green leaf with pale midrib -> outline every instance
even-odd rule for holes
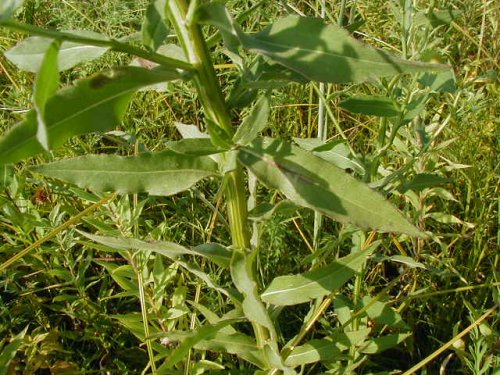
[[[69,138],[76,135],[109,130],[121,121],[134,92],[140,88],[159,82],[181,78],[178,72],[173,70],[157,69],[152,70],[135,67],[125,67],[98,74],[87,79],[78,80],[75,85],[60,90],[46,102],[45,121],[50,149],[60,146]],[[18,161],[36,155],[44,150],[36,139],[37,129],[37,119],[34,109],[26,115],[25,119],[15,126],[4,136],[0,140],[0,164],[14,163]]]
[[[365,250],[351,254],[328,265],[302,274],[284,276],[276,277],[265,291],[260,295],[263,301],[276,305],[292,305],[306,302],[326,295],[341,287],[346,282],[362,267],[366,260],[373,250],[374,245]]]
[[[416,236],[423,236],[421,232],[407,221],[403,215],[380,195],[365,184],[357,180],[332,164],[286,141],[269,139],[258,139],[246,147],[241,147],[238,152],[238,160],[249,169],[268,187],[277,188],[296,204],[316,210],[327,216],[339,221],[353,224],[361,228],[369,228],[381,231],[400,232]]]
[[[51,44],[53,40],[45,37],[33,36],[25,39],[9,50],[5,52],[5,56],[20,69],[23,70],[36,73],[39,69],[42,63],[44,55]],[[68,41],[61,43],[61,50],[58,59],[58,67],[60,72],[69,69],[80,63],[92,60],[97,58],[104,54],[109,48],[105,47],[92,46]],[[65,33],[100,40],[106,40],[107,37],[91,31],[82,31],[70,30]]]
[[[383,117],[391,117],[400,115],[401,112],[390,98],[382,96],[357,96],[345,100],[340,103],[341,107],[353,113],[358,113],[367,115],[371,115]]]
[[[393,56],[385,52],[363,44],[352,37],[344,30],[338,26],[331,24],[326,25],[322,19],[291,15],[277,21],[259,33],[252,35],[240,34],[241,41],[245,47],[252,51],[260,53],[314,81],[319,81],[336,83],[359,82],[372,78],[395,75],[401,73],[411,73],[432,70],[445,70],[449,68],[443,65],[421,63],[406,61]]]
[[[80,187],[92,189],[98,191],[115,191],[119,193],[133,193],[146,192],[153,195],[171,195],[186,190],[203,178],[218,174],[217,164],[210,157],[182,155],[168,150],[153,154],[141,154],[136,156],[124,157],[112,155],[90,155],[51,163],[32,168],[33,171],[52,177],[76,184]]]

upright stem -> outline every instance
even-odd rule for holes
[[[188,6],[185,0],[168,0],[167,5],[167,10],[172,23],[188,60],[196,72],[194,79],[199,98],[204,108],[207,117],[219,126],[229,135],[234,134],[229,114],[225,102],[202,32],[197,24],[190,23],[186,17]],[[250,248],[249,234],[247,226],[247,211],[245,191],[242,168],[239,166],[234,170],[226,174],[226,193],[228,205],[228,213],[233,245],[237,248],[244,249]]]
[[[234,134],[228,110],[213,65],[206,43],[199,26],[187,19],[188,6],[185,0],[168,0],[166,7],[169,17],[176,31],[180,43],[186,55],[195,72],[194,79],[199,98],[204,108],[206,116],[225,131],[230,137]],[[229,222],[233,246],[240,250],[250,249],[250,238],[247,223],[247,206],[242,166],[238,166],[233,170],[225,174],[225,192],[227,197]],[[269,336],[268,329],[253,321],[253,327],[258,345],[263,347]]]

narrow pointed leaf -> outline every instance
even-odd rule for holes
[[[233,138],[234,142],[241,145],[246,145],[256,138],[257,136],[267,125],[270,109],[268,96],[264,95],[256,102],[249,115],[242,121]]]
[[[177,244],[169,242],[148,242],[130,238],[120,238],[94,235],[83,232],[79,233],[98,243],[114,250],[128,250],[133,249],[141,251],[150,251],[164,256],[176,262],[176,263],[202,280],[211,288],[231,298],[234,303],[239,304],[240,296],[232,290],[227,290],[217,285],[206,273],[202,271],[196,266],[185,262],[181,260],[181,256],[185,254],[208,256],[202,251],[189,249]],[[102,248],[99,250],[107,250]]]
[[[411,333],[399,333],[395,334],[387,335],[371,339],[359,349],[359,352],[366,354],[373,354],[380,353],[386,350],[394,347],[398,345],[412,335]]]
[[[142,41],[144,45],[155,51],[163,44],[168,34],[168,30],[167,21],[165,17],[165,10],[166,0],[152,0],[149,4],[146,10],[146,14],[142,26]]]
[[[61,179],[75,184],[82,188],[87,188],[97,191],[115,191],[122,194],[145,192],[154,195],[172,195],[188,189],[201,179],[217,174],[217,164],[208,157],[196,157],[178,154],[167,150],[153,154],[141,154],[136,156],[126,157],[111,155],[90,155],[56,162],[35,167],[31,170],[47,176]]]
[[[238,51],[241,45],[239,37],[241,30],[238,24],[234,22],[227,8],[222,4],[212,2],[212,3],[202,5],[197,9],[196,16],[196,20],[198,23],[211,25],[218,28],[223,38],[225,47],[228,49],[228,54],[233,62],[241,67],[243,66],[243,61]]]
[[[215,263],[219,266],[223,268],[228,268],[230,264],[232,253],[229,249],[219,244],[215,243],[208,243],[199,245],[192,249],[192,251],[200,255],[205,257]]]
[[[283,276],[278,277],[273,280],[269,286],[260,296],[265,302],[280,306],[297,304],[307,302],[313,299],[322,297],[331,293],[344,285],[363,265],[373,249],[373,247],[366,248],[366,250],[354,253],[340,259],[328,265],[302,274]]]
[[[171,150],[177,153],[189,155],[210,155],[220,153],[225,150],[215,146],[209,138],[187,138],[177,141],[170,141],[166,143],[166,147]]]
[[[192,348],[198,343],[203,340],[206,340],[214,336],[224,327],[231,324],[238,322],[238,320],[225,320],[213,325],[205,325],[197,329],[192,331],[189,335],[185,337],[178,347],[172,352],[165,363],[162,367],[167,368],[171,368],[180,361],[183,360],[191,348]]]
[[[374,297],[366,296],[362,300],[362,305],[365,306],[369,305],[368,310],[367,308],[366,313],[370,319],[374,320],[377,323],[383,325],[387,325],[398,328],[409,329],[399,313],[395,310],[386,302],[379,300],[374,301]]]
[[[311,151],[312,153],[344,170],[350,169],[362,176],[365,172],[364,167],[358,162],[352,159],[350,149],[343,140],[337,141],[331,141],[325,142],[317,138],[293,138],[294,142],[307,151]]]
[[[101,73],[89,78],[77,81],[75,85],[60,90],[47,101],[45,111],[45,122],[51,149],[60,146],[69,138],[76,135],[109,130],[118,124],[124,115],[132,96],[139,88],[159,82],[181,78],[175,70],[157,69],[150,70],[136,67],[124,67]],[[34,155],[43,151],[43,149],[36,139],[37,129],[36,111],[29,111],[24,120],[15,126],[4,136],[0,138],[0,164],[13,163]]]
[[[252,276],[252,258],[256,255],[248,255],[240,251],[234,250],[231,262],[231,276],[236,287],[244,296],[242,307],[245,315],[249,320],[267,328],[274,333],[274,326],[265,307],[260,298],[257,289],[257,285]]]
[[[292,15],[281,19],[257,34],[240,36],[244,46],[250,50],[264,55],[292,70],[296,71],[311,80],[336,83],[359,82],[378,77],[389,76],[401,73],[412,73],[433,70],[445,70],[449,68],[443,65],[419,63],[402,60],[383,51],[373,48],[361,43],[349,35],[347,31],[333,24],[326,24],[320,19]]]
[[[37,116],[37,139],[45,150],[49,150],[49,137],[45,120],[45,107],[48,100],[58,89],[59,79],[59,74],[57,62],[60,44],[60,41],[53,41],[47,50],[34,84],[34,90],[33,99]]]
[[[27,71],[35,73],[39,71],[46,52],[52,43],[52,39],[36,36],[26,38],[14,47],[6,52],[5,56],[21,70]],[[91,61],[103,55],[109,48],[103,47],[85,45],[73,42],[65,41],[61,45],[58,60],[58,70],[63,71],[69,69],[80,63]],[[107,39],[105,36],[91,31],[65,31],[80,36],[91,38],[102,41]]]
[[[205,350],[217,352],[224,352],[234,354],[250,363],[251,363],[260,368],[264,368],[265,367],[263,359],[259,352],[259,348],[254,339],[239,332],[231,333],[223,333],[222,330],[209,340],[201,341],[195,345],[195,348],[201,350]]]
[[[26,326],[22,331],[15,336],[13,338],[8,344],[3,347],[0,353],[0,375],[9,375],[9,370],[8,372],[10,362],[13,360],[17,352],[24,342],[25,335],[28,330],[29,326]]]
[[[2,0],[0,3],[0,22],[9,19],[19,7],[23,4],[24,0]]]
[[[340,104],[341,107],[353,113],[378,116],[381,117],[389,117],[398,116],[401,112],[390,98],[385,97],[381,96],[359,96],[342,101]]]
[[[361,228],[369,228],[381,231],[405,233],[416,236],[422,236],[421,232],[407,221],[403,215],[380,195],[365,184],[357,180],[332,164],[286,141],[267,139],[258,139],[248,146],[239,149],[238,160],[252,172],[268,187],[278,189],[296,204],[313,209],[336,220],[346,223],[351,223]]]
[[[183,255],[192,253],[189,249],[175,243],[164,241],[153,241],[149,242],[133,238],[119,237],[101,236],[79,231],[78,233],[98,243],[116,250],[140,250],[151,251],[162,255],[174,260]]]
[[[303,345],[296,347],[285,360],[285,364],[289,366],[299,366],[316,362],[330,360],[340,360],[342,357],[342,353],[331,340],[325,339],[320,339],[318,340],[311,340]]]

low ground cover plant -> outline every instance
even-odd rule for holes
[[[457,200],[447,188],[449,172],[461,171],[464,166],[444,158],[441,152],[452,143],[441,135],[451,120],[441,98],[457,91],[455,75],[445,56],[434,52],[430,34],[455,21],[459,11],[431,7],[418,13],[410,1],[391,2],[401,29],[401,56],[358,40],[364,21],[342,1],[338,20],[309,16],[289,4],[281,4],[266,22],[252,22],[266,5],[176,0],[154,0],[146,4],[137,32],[121,35],[45,27],[21,20],[36,3],[10,0],[0,4],[0,27],[30,35],[3,54],[17,68],[34,74],[29,109],[18,124],[7,128],[0,139],[2,221],[8,233],[2,255],[4,316],[18,317],[2,324],[0,364],[4,373],[48,371],[55,373],[83,372],[177,374],[227,373],[286,374],[415,373],[447,350],[456,350],[438,363],[440,367],[466,368],[475,373],[488,373],[498,364],[494,356],[495,327],[486,322],[496,316],[497,301],[495,272],[472,280],[442,261],[453,245],[440,225],[458,224],[467,236],[475,225],[435,205]],[[462,279],[468,287],[493,291],[479,302],[459,301],[469,311],[469,323],[455,326],[451,335],[432,352],[424,346],[434,328],[421,324],[421,314],[432,305],[411,306],[416,299],[435,296],[432,281]],[[305,131],[298,131],[276,111],[296,91],[306,87],[318,101],[317,119],[309,111]],[[339,120],[341,110],[347,122],[377,120],[359,131],[364,148]],[[98,72],[92,60],[109,58],[113,65]],[[490,249],[473,256],[475,270]],[[428,285],[419,286],[419,274],[428,273]],[[473,344],[464,346],[462,338],[471,333]],[[153,111],[154,119],[140,122],[141,116]],[[488,256],[491,272],[499,259]],[[426,250],[427,246],[441,250],[439,256]],[[29,186],[35,190],[27,202]],[[116,128],[127,121],[130,128]]]

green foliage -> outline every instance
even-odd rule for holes
[[[485,243],[471,232],[476,227],[491,238],[491,227],[480,222],[494,217],[495,205],[484,203],[477,212],[469,197],[464,204],[456,198],[462,188],[452,184],[456,178],[469,179],[465,166],[452,161],[465,152],[451,153],[457,143],[446,139],[449,126],[464,122],[470,103],[457,68],[457,79],[449,66],[416,60],[459,61],[449,37],[461,14],[457,9],[414,8],[411,2],[389,2],[397,22],[384,24],[381,1],[359,4],[343,3],[338,15],[332,2],[323,20],[293,13],[319,14],[303,2],[285,11],[271,3],[211,2],[156,0],[117,4],[97,0],[91,10],[84,2],[44,5],[40,2],[4,1],[0,7],[0,28],[33,34],[3,54],[18,68],[34,73],[32,107],[23,117],[0,113],[0,225],[5,243],[0,248],[2,268],[0,320],[0,366],[8,371],[66,373],[89,371],[168,374],[237,373],[273,374],[390,372],[421,360],[421,368],[440,342],[449,341],[449,318],[462,319],[460,299],[447,296],[477,288],[483,291],[464,303],[474,321],[493,303],[498,303],[497,258],[492,256],[490,239]],[[481,323],[484,340],[475,332],[467,351],[457,350],[457,361],[475,372],[485,373],[495,366],[492,326]],[[476,70],[470,88],[484,83],[486,92],[476,97],[475,108],[482,114],[496,91],[492,76]],[[6,94],[6,109],[18,94],[21,76],[0,60],[0,66],[13,89]],[[117,24],[128,35],[118,35],[88,17],[100,6],[108,12],[106,25]],[[467,255],[461,258],[454,246],[468,242]],[[496,184],[487,182],[484,196],[494,196]],[[3,41],[6,51],[19,35],[11,34]],[[478,54],[490,54],[480,41]],[[124,10],[115,20],[110,9]],[[434,362],[427,369],[430,374],[438,367]],[[96,31],[58,31],[86,28]]]

